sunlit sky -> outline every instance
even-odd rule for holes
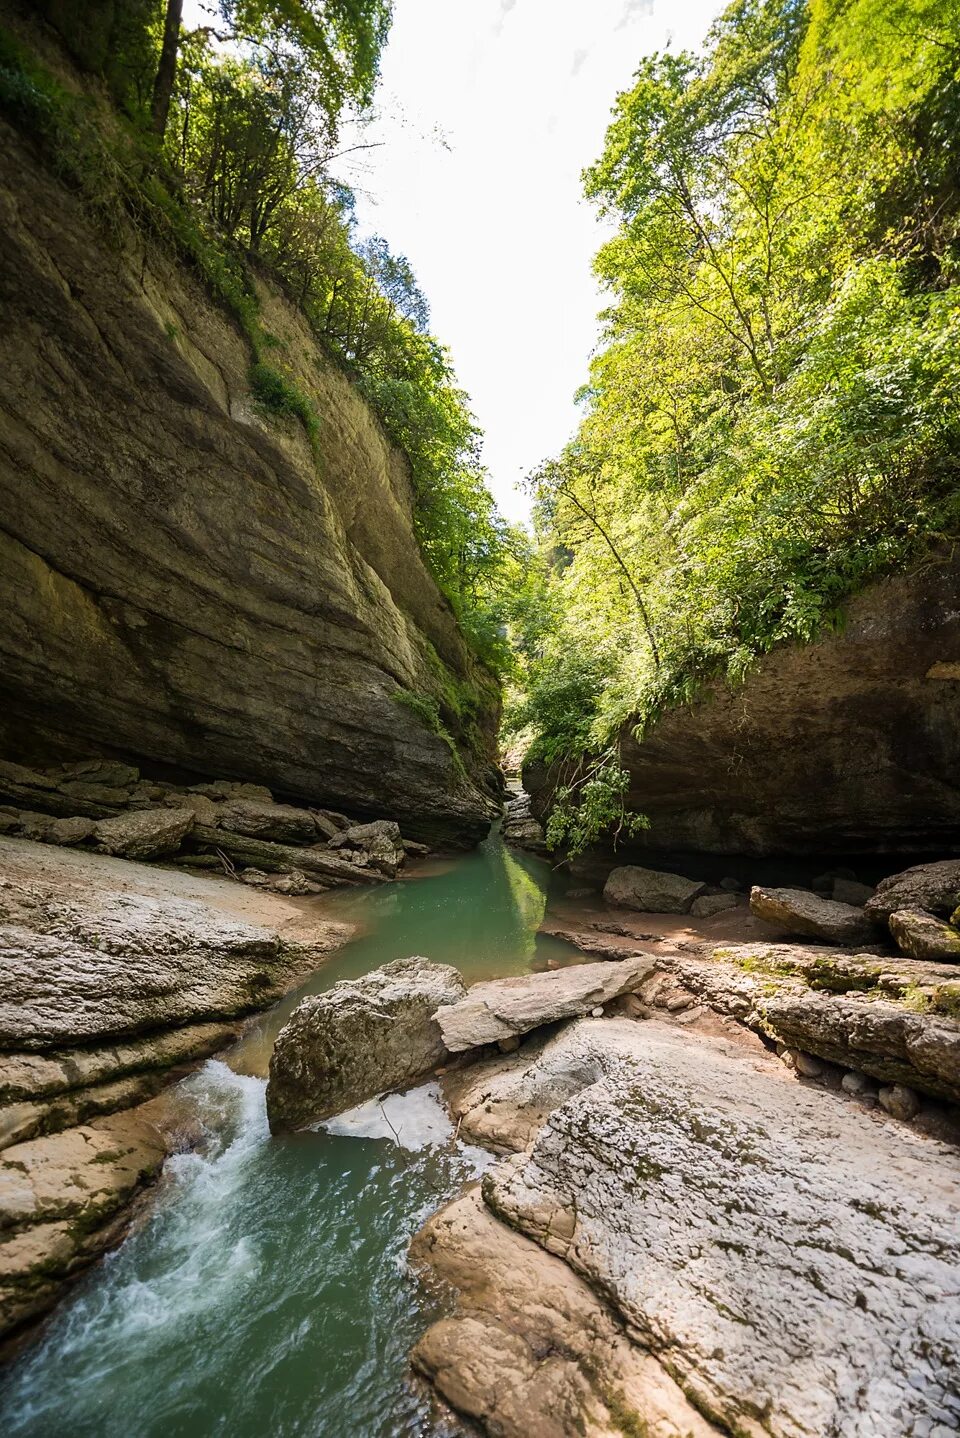
[[[409,257],[431,306],[433,330],[447,345],[485,435],[484,457],[500,509],[512,519],[526,514],[527,502],[515,483],[542,459],[558,451],[576,426],[575,390],[585,381],[602,301],[590,264],[602,236],[592,207],[582,199],[580,172],[599,155],[615,94],[627,87],[642,55],[665,46],[697,47],[722,7],[721,0],[424,0],[396,0],[393,28],[383,61],[378,121],[371,136],[381,147],[362,154],[347,176],[358,190],[358,218]]]
[[[538,463],[559,450],[576,426],[575,390],[585,381],[602,301],[590,265],[603,235],[593,209],[581,196],[581,171],[599,155],[615,94],[628,86],[641,56],[663,47],[698,47],[723,0],[395,0],[393,27],[383,59],[376,120],[362,138],[374,147],[340,159],[339,174],[356,190],[361,230],[383,234],[394,251],[408,255],[431,308],[431,328],[448,347],[485,437],[484,458],[501,512],[514,519],[525,516],[529,505],[516,483]],[[185,23],[203,23],[202,0],[186,0]]]

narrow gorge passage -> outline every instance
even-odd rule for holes
[[[0,1384],[0,1401],[7,1438],[44,1438],[58,1431],[76,1438],[186,1438],[189,1434],[306,1435],[371,1438],[439,1432],[409,1381],[409,1350],[435,1313],[406,1266],[406,1245],[425,1219],[486,1167],[491,1155],[459,1142],[431,1084],[363,1109],[325,1130],[270,1140],[264,1102],[266,1064],[275,1034],[300,999],[400,956],[421,952],[459,967],[468,981],[535,970],[583,958],[570,944],[537,933],[553,874],[546,862],[506,849],[495,830],[477,850],[449,862],[437,860],[423,879],[318,901],[331,915],[360,925],[359,936],[322,966],[306,985],[252,1023],[238,1045],[169,1092],[192,1148],[169,1159],[161,1189],[125,1243],[82,1281],[40,1338],[13,1363]]]

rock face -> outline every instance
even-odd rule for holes
[[[584,1015],[625,993],[634,991],[655,968],[655,961],[642,955],[621,962],[578,965],[551,971],[527,974],[473,985],[462,999],[438,1010],[436,1016],[445,1047],[453,1054],[492,1043],[507,1043],[536,1028],[565,1019]]]
[[[873,926],[862,909],[817,896],[809,891],[755,886],[750,893],[750,907],[753,913],[795,934],[848,946],[869,943],[874,933]]]
[[[566,1029],[546,1046],[554,1050],[548,1081],[531,1085],[541,1110],[559,1098],[531,1148],[489,1170],[483,1181],[483,1199],[495,1216],[564,1261],[609,1303],[630,1336],[659,1360],[699,1412],[728,1432],[773,1438],[834,1434],[852,1438],[954,1431],[960,1423],[960,1312],[954,1298],[960,1267],[956,1153],[903,1127],[874,1119],[847,1097],[802,1087],[765,1053],[751,1058],[719,1040],[699,1039],[656,1023],[586,1019]],[[576,1073],[584,1086],[571,1097]],[[448,1376],[444,1392],[457,1393]]]
[[[355,388],[325,360],[294,310],[274,292],[260,290],[260,323],[319,413],[316,459],[300,424],[264,417],[249,392],[250,353],[237,328],[190,275],[132,231],[106,246],[75,198],[44,172],[5,125],[0,163],[0,301],[14,346],[0,374],[0,499],[5,519],[0,541],[0,755],[29,761],[107,751],[109,760],[172,765],[192,773],[255,781],[290,799],[398,818],[413,838],[472,843],[497,813],[493,760],[498,701],[494,681],[471,656],[417,548],[408,468]],[[71,817],[110,800],[110,774],[78,779]],[[433,700],[461,758],[422,718],[421,696]]]
[[[303,1127],[347,1109],[382,1092],[408,1085],[442,1063],[447,1054],[434,1014],[443,1005],[455,1004],[466,991],[458,970],[417,956],[392,962],[358,979],[335,984],[330,991],[303,999],[277,1037],[270,1064],[266,1101],[271,1130],[275,1133]]]
[[[651,826],[628,847],[640,862],[666,863],[667,856],[707,852],[735,855],[957,854],[960,850],[960,668],[960,549],[951,553],[930,556],[913,571],[876,582],[847,604],[843,629],[806,646],[783,646],[764,657],[739,688],[710,683],[699,701],[670,711],[635,737],[636,717],[626,720],[620,734],[620,757],[631,778],[626,803],[649,817]],[[554,776],[539,765],[527,765],[522,776],[539,819],[548,809]]]
[[[665,913],[689,913],[693,901],[704,892],[706,885],[677,875],[635,866],[624,866],[613,870],[606,882],[603,893],[604,900],[609,904],[646,912]]]

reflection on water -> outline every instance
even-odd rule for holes
[[[407,1352],[430,1318],[425,1296],[405,1271],[406,1245],[426,1216],[480,1172],[486,1156],[455,1141],[431,1085],[363,1107],[316,1132],[271,1139],[266,1126],[262,1073],[276,1029],[299,996],[412,952],[456,964],[469,980],[571,961],[578,956],[561,941],[536,936],[550,873],[543,861],[507,852],[495,836],[478,850],[454,861],[429,878],[321,901],[326,909],[362,923],[362,934],[257,1026],[226,1062],[212,1061],[180,1085],[180,1097],[207,1136],[199,1151],[172,1158],[149,1219],[83,1281],[34,1345],[9,1370],[0,1386],[4,1438],[191,1438],[394,1438],[441,1433],[407,1375]]]

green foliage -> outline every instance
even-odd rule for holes
[[[319,432],[319,423],[313,403],[288,379],[280,371],[261,360],[251,366],[250,376],[251,390],[256,401],[265,411],[279,416],[299,419],[311,440],[315,440]]]
[[[620,766],[615,748],[611,748],[589,762],[579,762],[569,779],[563,774],[554,794],[545,833],[547,845],[552,849],[563,847],[567,858],[575,858],[592,843],[605,838],[615,848],[621,839],[635,836],[650,826],[646,815],[627,810],[626,797],[629,785],[629,773]]]
[[[669,53],[645,60],[615,108],[603,156],[585,175],[587,192],[619,227],[596,261],[609,295],[604,344],[593,362],[579,431],[560,457],[533,476],[537,526],[555,605],[536,649],[522,661],[524,696],[509,716],[535,724],[535,752],[548,760],[605,750],[626,720],[640,729],[666,705],[687,701],[717,675],[737,682],[772,644],[809,639],[840,620],[844,600],[875,576],[906,564],[937,540],[960,535],[960,163],[953,140],[960,117],[960,39],[955,8],[924,0],[735,0],[717,23],[704,56]]]

